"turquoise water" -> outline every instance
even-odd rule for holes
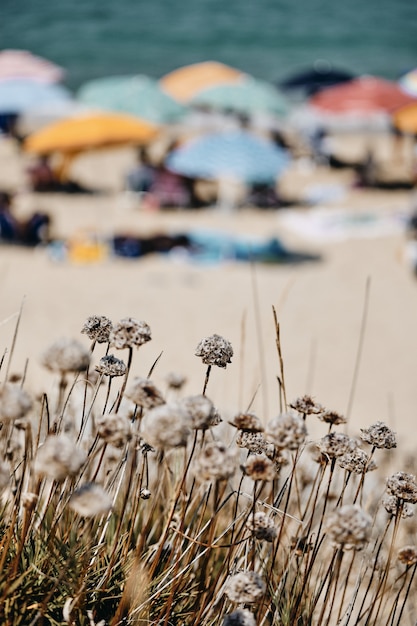
[[[181,65],[210,59],[224,62],[271,82],[285,77],[292,71],[309,65],[317,59],[326,59],[334,64],[358,73],[370,73],[394,79],[417,64],[417,0],[249,0],[77,0],[0,0],[0,47],[29,49],[62,65],[67,69],[67,85],[76,87],[89,78],[113,74],[143,73],[157,78]]]

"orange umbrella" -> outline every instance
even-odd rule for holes
[[[373,76],[364,76],[345,83],[324,89],[310,99],[309,104],[323,112],[341,114],[346,114],[350,113],[364,115],[379,113],[389,113],[416,100],[404,93],[396,83]]]
[[[23,146],[26,151],[42,155],[58,152],[74,154],[87,150],[130,144],[138,145],[147,143],[156,137],[159,131],[158,127],[148,122],[132,116],[121,114],[106,114],[100,113],[68,118],[48,125],[28,136]]]
[[[207,61],[181,67],[162,77],[159,82],[162,89],[172,97],[182,103],[186,103],[200,91],[209,87],[221,84],[236,82],[246,77],[244,73],[230,66],[214,61]]]
[[[417,100],[415,102],[406,106],[401,108],[394,112],[393,117],[393,123],[395,127],[402,132],[407,133],[413,134],[417,135]]]

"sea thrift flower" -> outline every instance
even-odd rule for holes
[[[254,533],[255,538],[269,542],[273,542],[276,538],[278,533],[275,525],[271,517],[261,511],[256,512],[254,516],[251,515],[248,520],[246,525],[249,530]]]
[[[317,442],[317,446],[321,453],[330,459],[333,459],[344,455],[356,449],[357,445],[356,441],[349,437],[349,436],[342,433],[331,432]]]
[[[112,500],[108,493],[99,485],[95,483],[86,483],[74,491],[68,503],[69,507],[79,515],[85,517],[92,517],[98,515],[104,514],[109,512],[112,506]]]
[[[191,419],[188,413],[178,404],[174,403],[170,404],[163,404],[152,409],[147,413],[144,427],[143,436],[147,443],[157,448],[171,448],[185,446],[191,431]]]
[[[347,421],[345,417],[338,413],[334,411],[325,411],[319,414],[318,413],[318,418],[322,421],[329,424],[333,425],[338,425],[345,424]]]
[[[393,495],[402,500],[413,504],[417,502],[417,483],[414,475],[404,472],[398,472],[387,479],[387,490]]]
[[[264,453],[268,456],[274,453],[275,446],[272,443],[267,441],[261,432],[252,432],[243,430],[239,430],[237,434],[236,441],[236,445],[241,448],[246,448],[251,452],[255,454],[260,454]]]
[[[231,452],[223,443],[214,441],[207,444],[200,453],[194,464],[194,473],[202,480],[227,480],[235,473],[236,467],[235,456]]]
[[[201,340],[196,348],[195,355],[202,358],[203,364],[211,366],[212,364],[222,368],[226,368],[227,364],[231,363],[231,358],[233,355],[233,349],[231,343],[220,335],[215,334]]]
[[[361,438],[366,442],[377,448],[383,448],[387,449],[396,448],[396,444],[395,433],[381,421],[378,421],[367,429],[361,429]]]
[[[414,546],[405,546],[398,551],[398,560],[405,565],[410,566],[417,564],[417,548]]]
[[[267,481],[271,481],[278,477],[275,465],[270,458],[263,455],[250,455],[243,467],[244,473],[255,481],[260,480]]]
[[[273,442],[278,448],[282,449],[286,448],[292,450],[296,450],[304,443],[307,433],[305,422],[300,416],[291,412],[287,412],[281,414],[270,421],[267,428],[267,431]]]
[[[161,405],[165,404],[165,400],[162,394],[153,382],[152,380],[145,378],[135,377],[126,391],[125,396],[137,405],[145,409],[151,409]]]
[[[187,379],[184,375],[177,373],[172,372],[166,375],[166,381],[169,388],[177,390],[181,389],[185,384],[187,380]]]
[[[369,539],[372,523],[371,517],[364,512],[358,505],[345,505],[338,509],[328,517],[326,528],[327,533],[334,544],[345,549],[350,549],[359,550],[363,549]]]
[[[114,325],[109,338],[110,344],[117,349],[131,348],[135,346],[138,347],[151,340],[151,330],[148,324],[143,321],[138,321],[133,318],[129,317],[121,320]]]
[[[356,448],[355,450],[347,452],[341,456],[337,457],[337,462],[340,467],[350,472],[361,474],[361,473],[375,470],[377,467],[374,461],[370,459],[366,453],[360,448]]]
[[[85,453],[68,437],[64,435],[49,435],[43,444],[39,447],[35,457],[35,473],[41,476],[48,476],[60,482],[68,477],[76,475],[85,461],[86,457]]]
[[[113,355],[109,354],[101,358],[98,364],[95,369],[98,373],[107,376],[111,378],[125,375],[126,371],[126,365],[123,360],[117,358]]]
[[[317,414],[324,412],[324,408],[321,404],[316,403],[310,395],[305,395],[292,402],[289,406],[293,409],[304,415]]]
[[[110,333],[113,327],[111,320],[104,316],[93,315],[93,316],[88,317],[80,333],[86,334],[93,341],[100,343],[106,343],[109,341]]]
[[[63,373],[70,372],[79,372],[84,371],[88,368],[90,360],[90,352],[81,344],[77,340],[64,338],[57,341],[48,348],[44,353],[42,357],[42,362],[45,367],[51,371]]]
[[[404,502],[394,495],[385,494],[382,499],[382,503],[387,513],[391,515],[396,517],[399,515],[405,519],[414,516],[414,511],[411,505]]]
[[[130,438],[131,434],[131,424],[126,416],[115,413],[110,413],[102,415],[96,419],[97,431],[97,435],[106,443],[111,444],[119,448],[123,446]]]
[[[232,422],[229,422],[230,424],[240,430],[250,432],[262,432],[264,429],[259,418],[255,414],[251,413],[240,413],[235,415]]]
[[[24,390],[12,383],[5,383],[0,386],[0,421],[13,421],[25,417],[32,407],[32,400],[29,394]]]
[[[254,603],[257,599],[261,597],[265,591],[265,584],[260,575],[253,571],[241,571],[230,577],[226,584],[225,593],[230,600],[238,604]]]
[[[256,622],[253,613],[246,609],[238,609],[225,616],[221,626],[256,626]]]
[[[141,488],[140,493],[140,498],[146,500],[150,498],[151,496],[151,492],[149,489],[145,488]]]
[[[184,398],[180,401],[180,404],[184,409],[191,416],[193,429],[197,429],[205,430],[220,423],[221,419],[212,402],[207,396],[199,395],[191,396]]]

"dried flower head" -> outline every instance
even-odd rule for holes
[[[68,505],[73,510],[79,515],[83,517],[91,517],[108,513],[112,507],[112,500],[109,494],[99,485],[95,483],[86,483],[74,491],[70,498]]]
[[[264,431],[264,429],[259,418],[253,413],[246,412],[244,413],[240,413],[234,416],[233,420],[229,423],[233,426],[240,430],[250,432],[260,432]]]
[[[339,425],[347,423],[347,419],[336,411],[327,410],[317,416],[323,422],[333,425]]]
[[[170,389],[180,390],[185,384],[187,381],[187,377],[179,373],[171,372],[167,374],[166,379],[167,384]]]
[[[24,418],[31,409],[33,404],[31,397],[27,392],[18,386],[12,383],[5,383],[0,386],[0,421],[12,421]]]
[[[84,371],[88,368],[90,360],[90,352],[80,343],[76,340],[67,338],[63,338],[52,344],[42,355],[42,364],[48,369],[52,371],[61,373],[72,372],[80,372]]]
[[[394,495],[385,494],[382,499],[382,504],[386,511],[389,515],[397,517],[399,514],[403,519],[409,518],[414,516],[414,511],[412,506],[408,503],[404,503],[401,499]]]
[[[140,493],[140,498],[146,500],[150,498],[151,496],[151,492],[149,489],[145,488],[141,488]]]
[[[357,505],[346,505],[336,510],[327,518],[326,530],[330,538],[334,544],[345,549],[349,549],[360,550],[364,548],[369,538],[372,525],[372,518],[367,514]]]
[[[152,409],[147,413],[144,427],[143,436],[147,443],[157,448],[168,448],[181,447],[186,445],[188,438],[191,433],[191,419],[188,413],[177,403],[171,403],[158,406]]]
[[[97,434],[105,443],[110,444],[118,448],[122,447],[131,438],[131,424],[126,416],[116,413],[109,413],[99,416],[96,420]]]
[[[345,434],[341,433],[333,432],[329,433],[317,442],[317,447],[321,453],[330,459],[333,459],[344,455],[355,450],[357,446],[356,441]]]
[[[288,405],[293,409],[304,415],[316,414],[316,415],[321,413],[324,411],[324,407],[318,403],[309,395],[305,395],[298,398]]]
[[[239,604],[253,603],[262,596],[266,588],[263,580],[259,574],[254,571],[241,571],[231,576],[226,584],[225,593],[232,602]]]
[[[47,476],[59,481],[67,479],[65,478],[76,475],[87,458],[85,454],[67,435],[48,435],[44,442],[38,449],[35,458],[35,473],[41,476]]]
[[[145,409],[151,409],[165,404],[165,400],[162,394],[152,380],[136,376],[132,381],[126,391],[125,396],[137,405]]]
[[[111,378],[125,375],[126,371],[126,365],[123,360],[117,358],[113,355],[109,354],[101,358],[98,365],[96,366],[95,370],[100,374],[111,377]]]
[[[417,564],[417,547],[409,545],[402,548],[398,551],[398,560],[405,565],[410,566]]]
[[[117,349],[131,348],[135,346],[138,347],[151,340],[151,330],[149,326],[146,322],[137,320],[133,318],[129,317],[128,318],[124,318],[114,325],[109,338],[110,344]]]
[[[247,609],[238,609],[225,616],[221,626],[256,626],[255,615]]]
[[[405,502],[408,502],[413,504],[417,502],[417,485],[415,475],[404,472],[397,472],[387,479],[387,488],[388,492]]]
[[[206,444],[200,453],[194,464],[194,473],[199,479],[204,481],[215,480],[227,480],[235,473],[236,467],[236,462],[235,455],[221,442],[214,441]]]
[[[239,430],[237,434],[236,441],[236,445],[241,448],[246,448],[251,452],[255,454],[260,454],[265,453],[269,457],[273,454],[275,450],[275,446],[271,442],[267,441],[261,432],[254,432],[242,430]]]
[[[201,340],[197,346],[195,353],[196,356],[201,357],[203,364],[208,365],[215,365],[222,368],[226,368],[227,364],[231,363],[231,359],[233,355],[233,349],[230,342],[218,334],[214,334]]]
[[[93,341],[100,343],[106,343],[109,341],[110,333],[113,327],[111,320],[104,316],[93,315],[93,316],[88,317],[80,333],[86,334]]]
[[[273,442],[278,448],[282,449],[286,448],[292,450],[294,450],[304,443],[307,433],[305,422],[300,416],[291,412],[287,412],[279,415],[271,420],[268,424],[267,431]]]
[[[221,419],[211,400],[207,396],[201,395],[197,395],[184,398],[180,401],[180,405],[188,412],[191,417],[193,429],[199,430],[197,429],[205,430],[219,424]]]
[[[248,529],[252,532],[257,539],[269,542],[273,542],[276,538],[278,533],[277,529],[272,518],[262,511],[257,511],[254,515],[250,515],[249,519],[247,521],[246,525]]]
[[[362,473],[372,471],[378,468],[376,464],[361,448],[356,448],[355,450],[347,452],[341,456],[337,458],[337,462],[340,467],[350,472],[361,474]]]
[[[387,449],[396,448],[397,444],[396,443],[395,433],[380,420],[366,429],[361,429],[361,439],[377,448],[383,448]]]
[[[257,455],[250,455],[243,467],[245,474],[254,480],[272,481],[278,477],[276,467],[272,460],[267,457],[268,456],[256,454]]]

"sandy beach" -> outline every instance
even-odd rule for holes
[[[250,405],[265,421],[279,412],[277,376],[279,372],[273,311],[275,307],[280,326],[286,390],[289,401],[308,392],[328,408],[349,416],[350,433],[381,419],[395,429],[402,449],[415,449],[417,437],[412,427],[417,399],[417,334],[416,330],[417,282],[403,258],[406,239],[404,221],[411,208],[411,193],[351,189],[347,172],[296,171],[285,181],[289,189],[320,183],[324,199],[313,208],[294,208],[268,212],[245,208],[226,214],[213,210],[144,212],[133,199],[118,189],[102,195],[31,194],[22,187],[15,204],[21,216],[38,208],[51,214],[53,234],[68,239],[82,233],[95,233],[104,238],[124,231],[138,234],[208,228],[244,235],[277,236],[292,249],[319,253],[323,260],[299,265],[255,265],[234,262],[197,264],[178,255],[125,259],[108,256],[99,262],[77,263],[67,259],[54,259],[48,250],[4,247],[0,250],[1,301],[0,308],[0,343],[2,352],[11,347],[18,312],[23,303],[23,312],[10,371],[23,371],[27,359],[27,385],[40,393],[53,379],[40,365],[39,356],[54,340],[64,336],[89,341],[79,332],[86,318],[94,314],[105,315],[114,321],[129,316],[149,322],[154,340],[142,347],[134,360],[134,373],[145,375],[157,357],[162,353],[152,378],[163,387],[166,375],[173,371],[187,375],[187,394],[200,393],[206,369],[193,353],[200,339],[215,332],[232,341],[235,353],[232,364],[225,370],[213,370],[207,391],[225,419]],[[3,144],[1,184],[19,185],[24,167],[11,146]],[[354,379],[368,283],[369,293],[366,321],[355,383]]]

